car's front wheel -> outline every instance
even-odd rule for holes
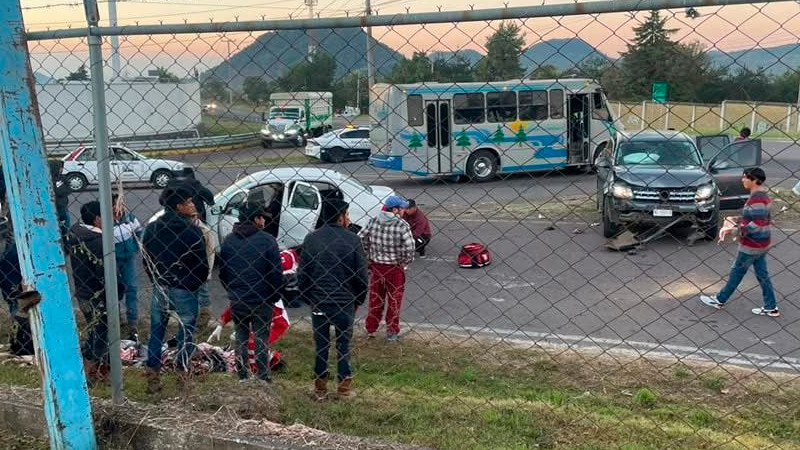
[[[333,147],[328,152],[328,156],[329,160],[333,163],[340,163],[344,161],[345,157],[345,150],[340,147]]]
[[[170,170],[158,170],[153,174],[152,179],[152,183],[155,188],[162,189],[166,187],[173,177],[173,174]]]
[[[615,215],[613,209],[612,203],[610,198],[604,196],[603,201],[602,219],[603,229],[603,234],[605,238],[611,238],[617,235],[619,230],[619,225],[614,219]]]
[[[88,181],[84,175],[77,173],[69,173],[65,178],[65,182],[71,191],[75,192],[83,190],[88,185]]]
[[[713,213],[711,220],[703,227],[703,231],[708,239],[712,240],[717,239],[719,231],[719,211]]]

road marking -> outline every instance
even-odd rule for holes
[[[562,349],[583,349],[624,354],[640,357],[656,357],[681,360],[691,360],[730,364],[740,366],[783,371],[800,371],[800,358],[704,348],[681,345],[635,341],[626,341],[618,339],[594,337],[587,335],[569,335],[497,328],[408,322],[404,324],[410,328],[467,335],[479,335],[505,342]]]
[[[499,302],[505,302],[505,299],[502,298],[490,297],[487,299],[490,301],[501,303]]]

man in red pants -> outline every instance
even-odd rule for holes
[[[403,218],[403,214],[409,203],[398,196],[391,196],[386,199],[383,210],[376,218],[371,219],[367,226],[359,232],[369,264],[370,276],[369,310],[366,322],[366,329],[370,338],[374,337],[383,316],[384,304],[386,305],[387,340],[391,342],[399,340],[399,316],[404,293],[405,271],[413,259],[415,251],[415,242],[409,225]]]

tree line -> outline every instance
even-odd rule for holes
[[[541,65],[526,71],[521,62],[525,46],[525,37],[519,26],[512,22],[503,22],[486,41],[487,54],[475,64],[456,52],[452,57],[442,58],[418,52],[397,62],[388,76],[382,77],[377,81],[393,83],[493,81],[527,78],[536,79],[583,77],[597,79],[605,88],[610,99],[626,101],[650,100],[652,83],[665,81],[669,86],[669,101],[716,103],[727,100],[792,103],[796,101],[800,74],[797,70],[789,70],[781,75],[771,75],[761,69],[749,69],[734,63],[729,67],[721,67],[713,63],[707,49],[697,42],[683,43],[671,39],[677,30],[668,28],[658,11],[652,11],[646,21],[634,29],[635,36],[617,60],[595,57],[589,58],[564,71],[552,65]],[[358,89],[362,105],[366,105],[368,97],[366,74],[354,71],[336,80],[336,60],[323,51],[318,51],[311,60],[298,63],[277,80],[269,81],[261,77],[246,77],[240,94],[252,103],[264,103],[272,92],[301,91],[332,91],[334,99],[334,107],[355,106]],[[222,81],[212,77],[203,82],[203,95],[223,98],[226,87]]]

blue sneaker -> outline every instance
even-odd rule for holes
[[[386,339],[387,339],[388,342],[396,342],[400,340],[400,336],[397,334],[389,334]]]

